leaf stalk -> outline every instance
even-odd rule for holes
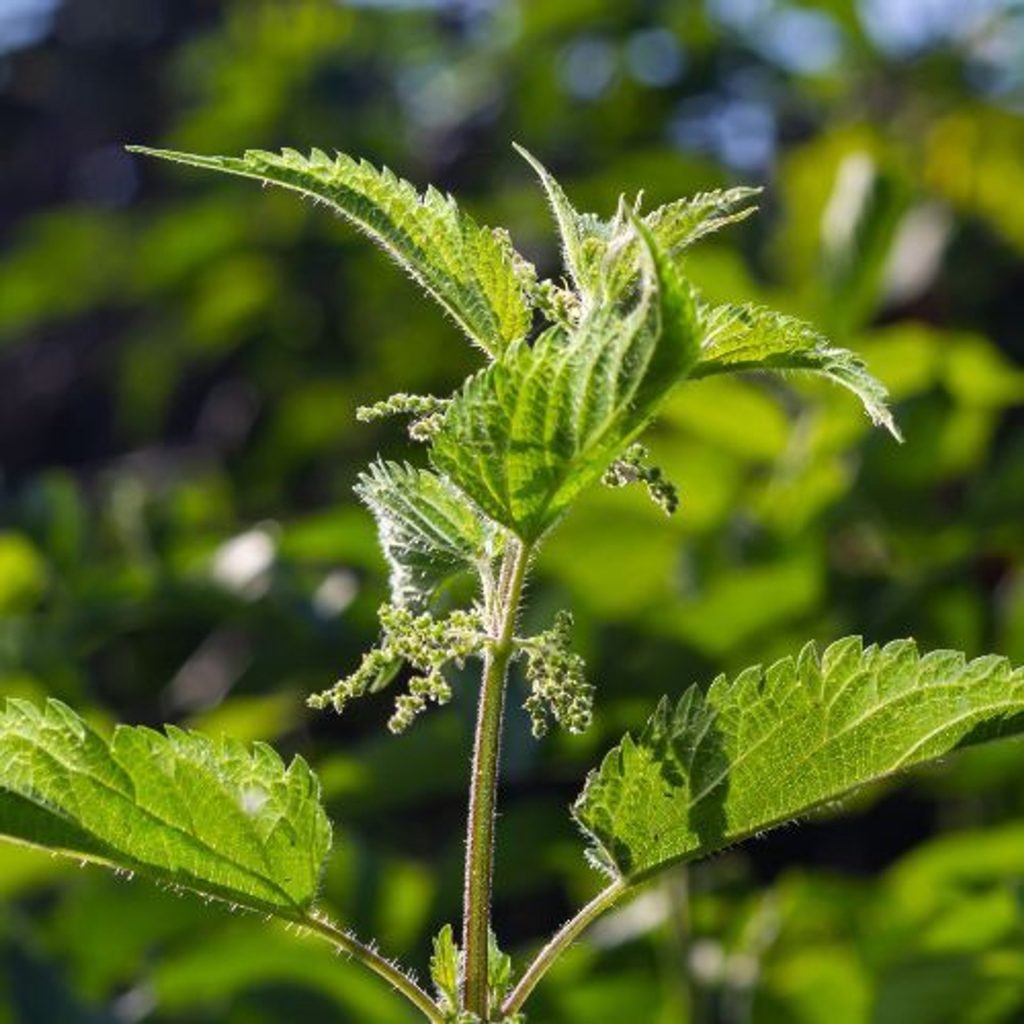
[[[562,927],[540,951],[520,979],[502,1006],[502,1014],[509,1017],[520,1010],[537,984],[552,965],[589,925],[618,902],[630,887],[628,882],[621,878],[617,878],[603,890]]]
[[[337,949],[357,960],[386,981],[420,1010],[431,1024],[444,1024],[444,1018],[436,1004],[419,985],[398,966],[384,957],[374,949],[334,924],[326,916],[311,914],[300,921],[301,925],[330,943]]]

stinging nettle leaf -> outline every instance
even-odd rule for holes
[[[510,343],[526,336],[532,324],[532,307],[529,297],[534,281],[534,268],[514,250],[506,231],[482,226],[458,207],[454,199],[429,186],[421,195],[413,185],[389,171],[340,153],[333,158],[316,149],[307,157],[289,148],[278,154],[250,149],[242,157],[206,156],[132,146],[129,150],[197,167],[251,178],[291,189],[324,202],[376,241],[451,315],[469,337],[493,357],[498,357]]]
[[[447,923],[433,939],[433,953],[429,963],[430,974],[441,1006],[447,1013],[455,1013],[458,1009],[460,998],[459,994],[461,981],[460,956],[459,950],[454,940],[453,928]]]
[[[502,1019],[501,1005],[511,985],[513,977],[512,958],[502,950],[492,929],[488,931],[487,969],[491,1019],[496,1021],[502,1020],[502,1024],[516,1024]]]
[[[297,756],[287,768],[271,747],[219,741],[168,726],[165,735],[146,728],[118,726],[108,742],[64,704],[52,699],[41,709],[25,701],[10,699],[0,713],[0,836],[147,876],[157,882],[188,889],[251,909],[300,920],[313,902],[331,840],[331,826],[320,803],[319,783],[304,761]]]
[[[610,223],[593,214],[577,212],[554,177],[531,153],[517,143],[513,147],[531,166],[537,174],[548,197],[561,237],[563,260],[579,292],[585,296],[597,291],[599,268],[607,249],[613,230]]]
[[[621,236],[627,223],[622,202],[616,216],[607,221],[594,214],[577,212],[558,182],[536,157],[517,144],[516,149],[536,172],[547,195],[561,236],[563,259],[577,289],[585,300],[593,299],[608,283],[601,271],[610,249]],[[762,191],[759,187],[737,187],[733,189],[708,191],[674,201],[643,215],[642,220],[659,247],[671,257],[676,258],[688,247],[707,235],[745,219],[756,211],[756,205],[745,205]],[[634,250],[633,261],[620,261],[620,280],[612,289],[615,293],[626,286],[640,254]]]
[[[860,357],[849,350],[832,346],[823,335],[806,322],[770,309],[752,304],[738,305],[727,304],[700,310],[699,314],[703,335],[701,354],[690,375],[695,379],[726,372],[753,371],[811,372],[852,391],[860,400],[873,423],[885,427],[897,440],[903,440],[887,405],[888,395],[884,385],[871,375]]]
[[[746,219],[757,211],[757,205],[743,205],[759,196],[762,190],[758,187],[740,186],[735,188],[706,191],[665,204],[646,215],[644,219],[659,243],[674,257],[680,255],[683,250],[708,235]]]
[[[550,528],[581,490],[599,478],[608,466],[649,423],[672,387],[685,377],[697,352],[692,297],[665,255],[658,250],[645,227],[634,221],[643,243],[644,262],[640,295],[631,311],[624,312],[614,301],[591,306],[575,329],[549,328],[533,346],[514,344],[504,358],[469,379],[450,404],[434,440],[431,457],[438,469],[456,483],[486,514],[530,543]],[[629,258],[620,248],[619,259]]]
[[[815,645],[809,643],[796,658],[784,658],[767,668],[749,668],[732,680],[719,676],[706,693],[692,686],[674,708],[664,700],[638,740],[627,735],[589,778],[573,810],[577,820],[594,841],[594,861],[615,875],[636,882],[675,862],[696,859],[839,798],[854,789],[974,743],[1024,732],[1024,668],[1013,669],[1007,660],[992,655],[968,662],[959,652],[940,650],[921,656],[911,640],[864,648],[858,636],[834,642],[819,658]]]
[[[703,337],[701,357],[690,375],[697,378],[723,372],[746,370],[802,371],[818,374],[852,391],[861,401],[873,423],[886,427],[897,439],[902,439],[887,406],[887,393],[883,385],[872,376],[856,353],[830,345],[825,337],[803,321],[751,304],[718,306],[699,310]],[[620,256],[614,269],[607,268],[609,252],[622,244],[627,215],[625,204],[620,202],[618,214],[610,221],[576,211],[557,181],[538,160],[521,147],[515,147],[536,171],[548,196],[561,236],[565,263],[585,305],[604,294],[614,297],[626,292],[635,272],[631,260]],[[709,191],[671,202],[641,217],[660,249],[674,259],[706,235],[743,220],[758,209],[749,202],[761,192],[759,188],[739,187]]]
[[[382,546],[391,569],[392,604],[422,611],[436,590],[457,573],[489,563],[499,552],[497,531],[493,525],[485,521],[459,490],[437,474],[405,464],[379,461],[360,477],[355,491],[372,511],[377,521]]]

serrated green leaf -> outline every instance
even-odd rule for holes
[[[862,360],[850,351],[830,345],[827,339],[805,322],[756,305],[725,305],[701,310],[701,328],[704,334],[701,357],[691,374],[695,378],[723,372],[747,370],[805,371],[819,374],[857,394],[875,425],[885,426],[897,439],[901,437],[887,406],[887,391],[867,370]],[[637,244],[624,238],[630,215],[623,201],[612,221],[576,211],[553,176],[526,150],[516,147],[536,171],[549,198],[561,235],[564,261],[585,306],[599,297],[613,298],[626,292],[636,271],[630,256]],[[761,191],[754,187],[711,191],[674,201],[644,215],[642,220],[660,249],[672,258],[708,234],[749,217],[757,207],[748,203]],[[617,247],[625,249],[613,267],[609,267],[609,254]]]
[[[604,288],[616,293],[625,288],[636,269],[639,253],[633,241],[632,259],[620,260],[617,280],[608,281],[604,265],[609,252],[628,226],[625,204],[621,203],[615,218],[605,220],[594,214],[577,212],[558,182],[536,157],[517,144],[516,149],[535,170],[548,197],[561,237],[563,259],[577,290],[585,301],[594,298]],[[760,188],[738,187],[733,189],[708,191],[674,201],[643,215],[642,220],[661,250],[675,259],[686,248],[705,236],[746,218],[756,211],[756,206],[744,204],[761,192]]]
[[[581,294],[587,295],[596,291],[599,268],[606,252],[613,231],[611,223],[603,220],[595,214],[577,212],[552,174],[525,148],[514,144],[516,150],[531,166],[537,174],[546,193],[560,233],[563,259],[576,287]]]
[[[454,940],[453,928],[447,923],[433,939],[433,951],[429,966],[431,978],[442,1007],[447,1013],[455,1012],[459,1005],[460,971],[460,954]]]
[[[338,153],[333,160],[320,150],[313,150],[308,158],[289,148],[279,154],[251,149],[241,157],[205,156],[131,146],[131,151],[207,169],[243,176],[288,188],[324,202],[381,245],[448,312],[469,337],[495,358],[511,343],[527,335],[532,321],[532,307],[528,297],[534,280],[534,269],[514,250],[506,231],[482,226],[458,207],[454,199],[430,187],[423,193],[387,169]]]
[[[511,985],[513,974],[512,959],[508,954],[502,951],[493,930],[488,931],[488,952],[487,957],[488,979],[488,987],[492,1013],[495,1017],[500,1016],[500,1007]]]
[[[627,736],[591,775],[574,808],[575,817],[595,842],[595,860],[618,876],[636,882],[675,862],[698,858],[843,796],[853,789],[973,743],[1024,731],[1024,669],[1012,669],[1007,660],[991,655],[969,662],[957,651],[936,651],[920,657],[913,641],[897,641],[882,647],[863,648],[860,638],[852,637],[831,644],[820,658],[813,643],[806,646],[797,658],[784,658],[765,670],[751,667],[732,680],[720,676],[705,693],[692,686],[674,708],[664,700],[638,740]]]
[[[902,439],[887,404],[888,395],[884,386],[869,373],[862,359],[850,350],[832,346],[824,336],[804,321],[761,306],[748,304],[718,306],[700,311],[703,339],[700,357],[690,374],[695,379],[725,372],[752,371],[789,371],[815,373],[850,390],[859,398],[873,423],[883,426],[898,439]]]
[[[670,389],[685,376],[697,351],[691,294],[643,225],[634,224],[643,239],[644,262],[640,294],[632,310],[623,311],[616,302],[600,303],[587,310],[576,329],[550,328],[531,346],[514,344],[504,358],[470,379],[452,402],[434,439],[431,457],[438,469],[456,483],[486,514],[530,542],[550,527],[582,489],[594,481],[652,419]]]
[[[391,569],[392,604],[421,610],[440,586],[458,572],[480,566],[496,557],[498,541],[496,529],[482,518],[461,492],[437,474],[405,464],[379,461],[360,477],[355,491],[369,507],[376,518],[382,546]]]
[[[274,750],[260,743],[249,747],[229,740],[217,741],[169,726],[165,735],[146,728],[119,726],[108,743],[66,705],[51,699],[43,709],[12,698],[0,713],[0,836],[140,874],[169,885],[189,889],[259,911],[299,920],[312,904],[331,840],[331,826],[319,802],[319,783],[301,757],[286,768]]]
[[[660,245],[675,258],[686,248],[708,235],[746,219],[758,210],[756,205],[747,205],[763,191],[757,187],[740,186],[728,189],[711,190],[673,201],[650,212],[643,218]]]

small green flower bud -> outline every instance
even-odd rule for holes
[[[355,418],[361,422],[369,422],[395,415],[411,415],[417,417],[431,417],[442,413],[451,400],[428,395],[416,395],[399,392],[371,405],[357,407]]]
[[[444,416],[443,412],[437,412],[414,420],[409,424],[408,431],[409,436],[412,440],[422,442],[429,442],[440,428],[443,422]]]
[[[416,615],[407,608],[386,604],[378,610],[383,633],[380,645],[364,655],[357,670],[322,693],[311,696],[307,702],[310,707],[321,709],[331,706],[340,714],[349,701],[368,692],[382,688],[381,680],[390,681],[397,664],[406,663],[418,673],[409,682],[406,692],[396,697],[394,713],[387,724],[392,732],[403,732],[430,703],[441,705],[451,700],[451,689],[441,670],[450,663],[461,667],[468,657],[480,653],[486,641],[479,612],[475,610],[456,610],[443,619],[436,619],[428,613]]]
[[[644,483],[652,500],[670,516],[675,512],[679,505],[678,491],[672,483],[664,478],[662,471],[659,467],[644,464],[649,454],[645,446],[637,443],[630,446],[622,456],[611,464],[602,477],[602,481],[606,486],[617,488],[640,482]]]
[[[573,620],[570,613],[563,610],[558,613],[551,629],[523,643],[526,660],[526,676],[532,690],[523,705],[530,716],[533,734],[537,739],[546,734],[551,717],[570,733],[580,733],[587,729],[592,718],[593,688],[586,680],[584,659],[571,650],[571,631]]]
[[[570,289],[562,287],[549,280],[545,280],[537,283],[533,293],[536,304],[545,318],[552,323],[571,328],[578,323],[580,312],[580,301],[576,293]]]

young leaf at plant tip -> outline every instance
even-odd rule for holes
[[[853,392],[860,399],[873,423],[886,427],[898,440],[902,438],[888,409],[886,388],[868,372],[863,360],[850,351],[832,345],[810,325],[762,306],[729,304],[713,307],[698,306],[701,334],[701,357],[690,374],[694,379],[717,373],[750,370],[816,373]],[[605,291],[617,296],[626,290],[635,268],[636,253],[620,262],[615,272],[601,271],[622,229],[624,204],[620,203],[620,213],[610,222],[593,215],[577,213],[554,178],[538,160],[520,146],[516,149],[534,167],[547,193],[561,235],[563,255],[584,307]],[[761,189],[741,187],[707,192],[668,203],[640,217],[658,245],[677,261],[692,244],[714,232],[741,221],[756,212],[757,206],[746,204],[760,193]]]
[[[640,239],[643,256],[640,296],[626,314],[615,300],[592,306],[575,329],[549,328],[532,347],[513,344],[502,359],[470,379],[449,406],[430,452],[437,469],[454,481],[486,514],[528,542],[535,541],[555,524],[582,490],[597,480],[650,423],[668,394],[685,376],[697,357],[699,342],[691,292],[643,225],[633,219],[628,230]],[[612,256],[612,267],[629,256],[621,244]]]
[[[586,306],[609,287],[603,272],[609,251],[626,226],[624,214],[627,205],[620,201],[618,214],[609,221],[591,213],[580,213],[574,208],[557,181],[538,159],[522,146],[514,143],[514,148],[534,169],[547,195],[560,235],[563,259],[582,302]],[[760,194],[761,188],[740,187],[732,189],[709,191],[674,201],[641,216],[638,198],[634,211],[651,234],[656,244],[672,258],[678,258],[685,249],[707,235],[745,219],[756,212],[757,207],[746,203]],[[634,247],[614,278],[619,282],[611,290],[616,293],[622,290],[637,266],[640,256]]]

